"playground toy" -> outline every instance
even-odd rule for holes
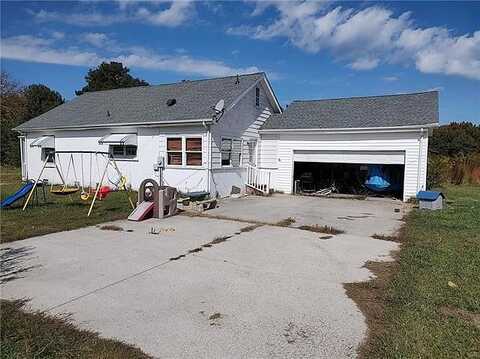
[[[141,184],[138,193],[138,199],[137,206],[127,219],[134,221],[141,221],[149,217],[158,218],[162,218],[176,214],[177,210],[177,192],[176,188],[167,186],[159,186],[155,180],[151,179],[145,179]]]
[[[54,186],[52,182],[50,193],[61,196],[69,196],[81,190],[80,198],[86,202],[90,197],[93,193],[93,196],[87,216],[91,215],[96,199],[105,199],[107,195],[114,190],[123,190],[127,192],[128,199],[132,208],[136,208],[135,207],[129,195],[129,190],[126,185],[126,179],[120,171],[113,156],[107,152],[79,151],[54,151],[47,155],[37,179],[33,182],[33,187],[29,188],[29,193],[22,210],[25,210],[33,194],[48,163],[52,163],[60,179],[61,185]],[[97,167],[97,174],[100,174],[99,157],[106,163],[98,182],[94,188],[92,185],[93,157],[95,156]],[[84,165],[84,155],[90,155],[89,183],[88,188],[85,186]],[[81,184],[78,180],[75,160],[75,156],[80,156],[81,170]],[[68,161],[67,171],[64,173],[60,154],[70,155]],[[118,177],[113,181],[109,179],[108,172],[109,166],[113,169]],[[68,185],[70,171],[71,169],[74,177],[73,186]],[[106,178],[116,187],[113,190],[108,186],[103,185]]]

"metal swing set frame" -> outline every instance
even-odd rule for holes
[[[95,203],[99,195],[100,190],[107,175],[108,167],[111,166],[117,173],[120,179],[120,183],[117,187],[126,192],[130,205],[134,210],[135,206],[130,196],[130,190],[126,185],[125,177],[123,176],[116,163],[114,156],[110,152],[92,151],[53,151],[48,153],[45,159],[41,170],[26,200],[22,209],[24,212],[44,171],[48,163],[53,163],[62,183],[61,190],[53,192],[51,188],[51,193],[67,195],[70,196],[81,188],[77,186],[74,191],[73,188],[69,188],[55,158],[56,154],[59,161],[60,159],[59,154],[70,154],[67,172],[67,178],[69,173],[70,164],[72,164],[75,178],[76,178],[76,172],[73,157],[74,154],[81,154],[82,170],[82,183],[83,181],[83,154],[90,154],[90,182],[91,182],[92,170],[92,156],[102,156],[106,159],[106,163],[99,181],[96,186],[94,195],[90,205],[87,217],[89,217],[93,209]],[[84,183],[81,184],[82,190],[84,187]],[[89,192],[91,189],[91,183],[89,185]]]

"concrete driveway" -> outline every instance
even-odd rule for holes
[[[397,244],[369,238],[372,233],[390,234],[401,225],[403,206],[398,202],[375,200],[361,201],[282,196],[267,198],[251,197],[224,201],[211,214],[273,223],[292,216],[296,221],[292,226],[307,224],[332,225],[346,232],[327,239],[325,235],[299,229],[265,225],[249,231],[241,231],[249,224],[233,220],[179,216],[161,220],[150,220],[138,223],[122,221],[113,223],[125,230],[118,232],[92,227],[23,240],[1,246],[2,257],[10,266],[1,268],[12,273],[12,280],[2,284],[1,298],[31,298],[30,307],[56,313],[71,313],[79,326],[99,331],[102,336],[116,338],[136,345],[156,357],[191,357],[226,358],[249,357],[295,357],[338,358],[353,357],[366,332],[365,318],[345,293],[342,283],[368,280],[371,274],[363,265],[367,260],[390,260],[389,252],[397,248]]]

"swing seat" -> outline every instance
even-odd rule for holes
[[[64,188],[54,188],[50,190],[50,193],[60,196],[64,196],[73,194],[79,191],[79,188],[73,187],[68,187]]]

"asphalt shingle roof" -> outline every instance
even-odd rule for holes
[[[301,101],[295,101],[287,107],[282,114],[273,114],[265,123],[261,129],[301,129],[344,128],[391,127],[438,123],[438,91],[418,93],[364,97],[357,97],[336,99]]]
[[[264,73],[255,73],[239,76],[239,84],[236,83],[237,76],[233,76],[202,80],[186,81],[171,84],[136,87],[86,93],[20,125],[16,129],[22,131],[49,128],[47,129],[105,124],[111,124],[156,122],[182,120],[207,119],[211,118],[213,114],[212,108],[220,99],[224,99],[226,107],[264,75]],[[167,100],[176,98],[176,104],[172,106],[167,106]]]

